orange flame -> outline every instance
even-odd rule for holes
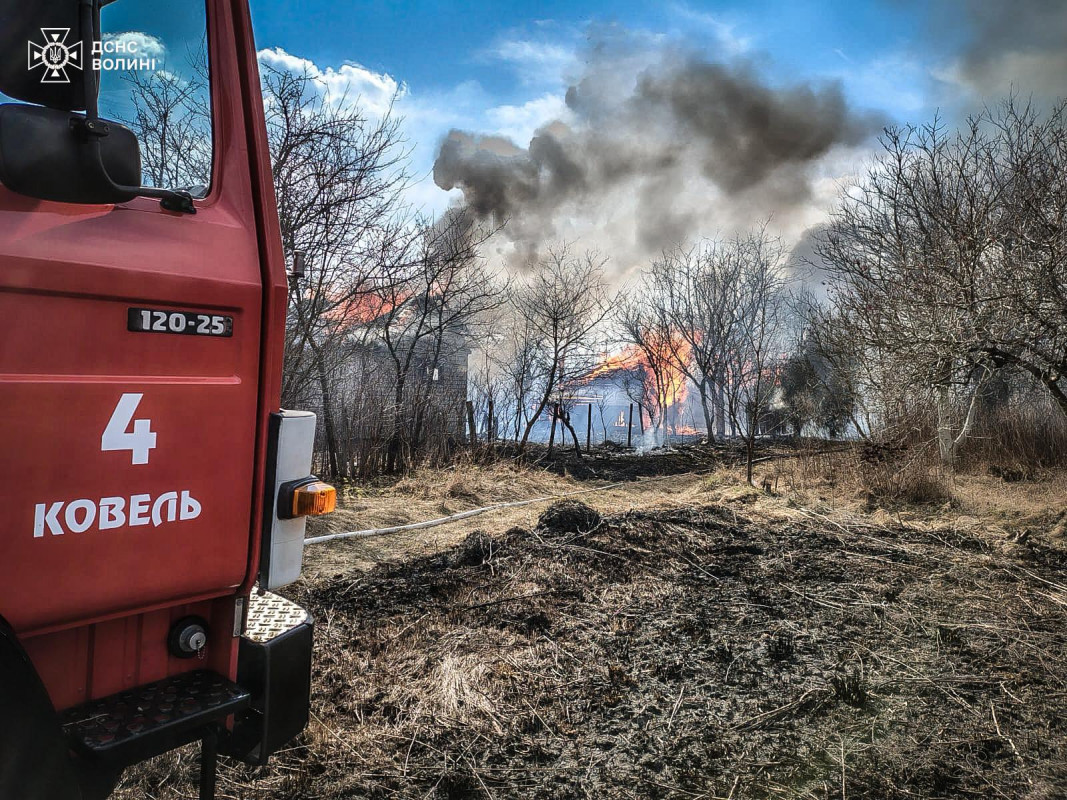
[[[323,318],[338,325],[341,329],[370,324],[394,311],[398,304],[394,299],[383,297],[374,292],[364,292],[356,295],[343,301],[328,309],[322,314]],[[399,302],[403,302],[406,298],[401,298]]]
[[[677,364],[679,359],[688,360],[690,345],[682,339],[676,339],[670,346],[665,341],[662,346],[653,351],[652,358],[661,371],[665,383],[662,388],[666,407],[670,408],[685,402],[689,390],[687,377]],[[650,364],[649,353],[635,345],[626,345],[620,352],[602,357],[601,362],[583,379],[586,383],[621,371],[644,370],[651,384],[655,382],[655,374]]]
[[[591,381],[616,372],[643,369],[648,369],[647,361],[641,350],[633,345],[628,345],[616,355],[603,355],[600,363],[585,377],[585,381]]]

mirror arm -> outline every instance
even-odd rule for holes
[[[113,190],[122,193],[157,198],[165,210],[196,215],[196,209],[192,196],[189,192],[140,186],[136,187],[118,184],[110,176],[104,163],[100,139],[110,134],[109,126],[99,119],[98,90],[95,71],[90,58],[85,67],[85,96],[86,117],[78,126],[85,137],[87,146],[91,149],[93,160],[101,175]],[[80,0],[83,53],[91,54],[96,34],[102,39],[102,31],[100,23],[100,6],[112,0]]]

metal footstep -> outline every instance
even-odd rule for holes
[[[253,594],[249,599],[247,622],[244,635],[249,640],[259,643],[265,643],[309,621],[311,616],[304,608],[274,593],[264,592]]]
[[[187,673],[75,707],[61,714],[61,722],[73,748],[84,755],[121,765],[132,764],[205,737],[206,729],[250,705],[250,692],[212,672],[202,670]]]

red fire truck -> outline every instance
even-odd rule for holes
[[[142,142],[128,128],[100,116],[108,53],[148,60],[152,37],[109,34],[107,18],[123,9],[197,6],[140,0],[0,0],[0,91],[8,101],[0,105],[0,487],[5,513],[0,526],[0,800],[92,800],[110,795],[124,767],[192,742],[201,742],[201,798],[213,797],[218,752],[259,764],[304,728],[308,717],[313,622],[304,610],[272,593],[300,574],[306,516],[331,512],[335,491],[310,475],[315,416],[279,409],[287,287],[254,43],[247,0],[205,0],[203,33],[209,73],[210,159],[206,185],[187,191],[142,181]]]

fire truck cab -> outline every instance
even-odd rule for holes
[[[304,728],[309,714],[312,620],[302,608],[270,592],[299,577],[306,516],[332,511],[335,492],[311,476],[315,416],[279,409],[288,284],[276,211],[255,48],[246,0],[195,0],[187,5],[150,0],[0,0],[0,482],[0,767],[0,800],[92,800],[110,795],[124,767],[197,740],[202,742],[201,797],[212,798],[218,751],[258,765]],[[135,68],[165,70],[166,90],[182,92],[199,79],[203,95],[182,94],[207,140],[197,162],[204,175],[197,186],[166,185],[174,161],[191,155],[177,128],[142,118],[153,106],[123,107],[117,87],[136,85]],[[183,79],[174,68],[190,41],[201,44],[202,65]],[[100,115],[107,102],[146,124],[137,132]],[[185,17],[169,22],[150,15],[178,6]],[[145,138],[158,128],[171,142]],[[162,41],[172,30],[183,34],[177,42]]]

